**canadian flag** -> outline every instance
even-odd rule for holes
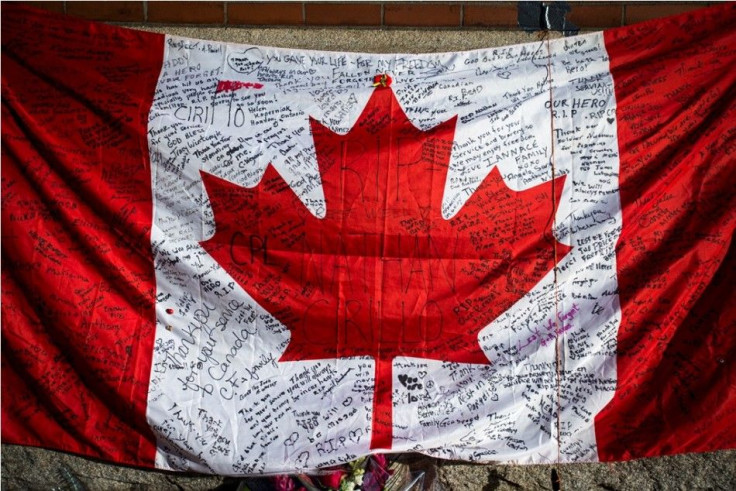
[[[238,45],[146,33],[56,16],[15,4],[2,4],[2,441],[47,447],[128,464],[231,475],[309,470],[340,463],[374,452],[419,452],[443,458],[528,463],[619,460],[736,447],[736,355],[734,277],[736,65],[735,5],[727,5],[600,33],[469,52],[391,55],[308,51]]]

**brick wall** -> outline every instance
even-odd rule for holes
[[[468,2],[456,1],[434,2],[234,2],[197,1],[191,2],[125,1],[93,1],[89,2],[69,1],[28,2],[34,6],[89,19],[112,22],[127,22],[157,24],[187,24],[217,26],[335,26],[375,28],[409,27],[430,28],[476,28],[517,29],[517,2]],[[703,7],[714,2],[568,2],[572,9],[567,18],[582,29],[596,29],[619,26],[679,13]]]

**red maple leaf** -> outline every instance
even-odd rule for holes
[[[478,344],[478,333],[538,283],[555,264],[570,248],[554,242],[551,232],[551,218],[562,189],[562,177],[521,192],[510,190],[495,167],[456,215],[447,221],[441,214],[442,196],[453,142],[456,117],[425,132],[412,126],[389,88],[376,88],[353,129],[342,137],[314,120],[310,120],[326,203],[326,215],[321,220],[310,213],[271,165],[256,188],[245,188],[202,172],[202,176],[216,220],[216,234],[201,245],[248,293],[291,331],[291,340],[279,361],[288,361],[370,356],[376,361],[371,448],[390,448],[392,435],[392,358],[405,356],[474,364],[491,364]]]

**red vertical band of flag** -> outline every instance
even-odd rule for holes
[[[619,330],[617,363],[618,385],[613,401],[595,418],[600,460],[619,460],[686,452],[697,452],[736,447],[736,298],[733,285],[735,260],[732,241],[736,218],[736,128],[736,32],[733,27],[735,5],[725,5],[706,11],[606,32],[605,40],[615,87],[620,151],[620,192],[623,214],[623,228],[617,248],[617,254],[622,322]]]
[[[15,5],[3,4],[2,29],[2,298],[2,429],[4,442],[49,447],[118,462],[153,466],[156,441],[146,421],[146,403],[155,325],[154,305],[155,287],[150,240],[152,210],[149,156],[146,135],[148,115],[161,65],[164,36],[73,20],[58,21],[57,16]]]

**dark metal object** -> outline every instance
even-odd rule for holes
[[[577,34],[579,32],[579,28],[566,19],[566,14],[571,11],[571,7],[565,2],[518,2],[518,21],[521,28],[527,32],[546,31],[560,31],[566,36]]]

